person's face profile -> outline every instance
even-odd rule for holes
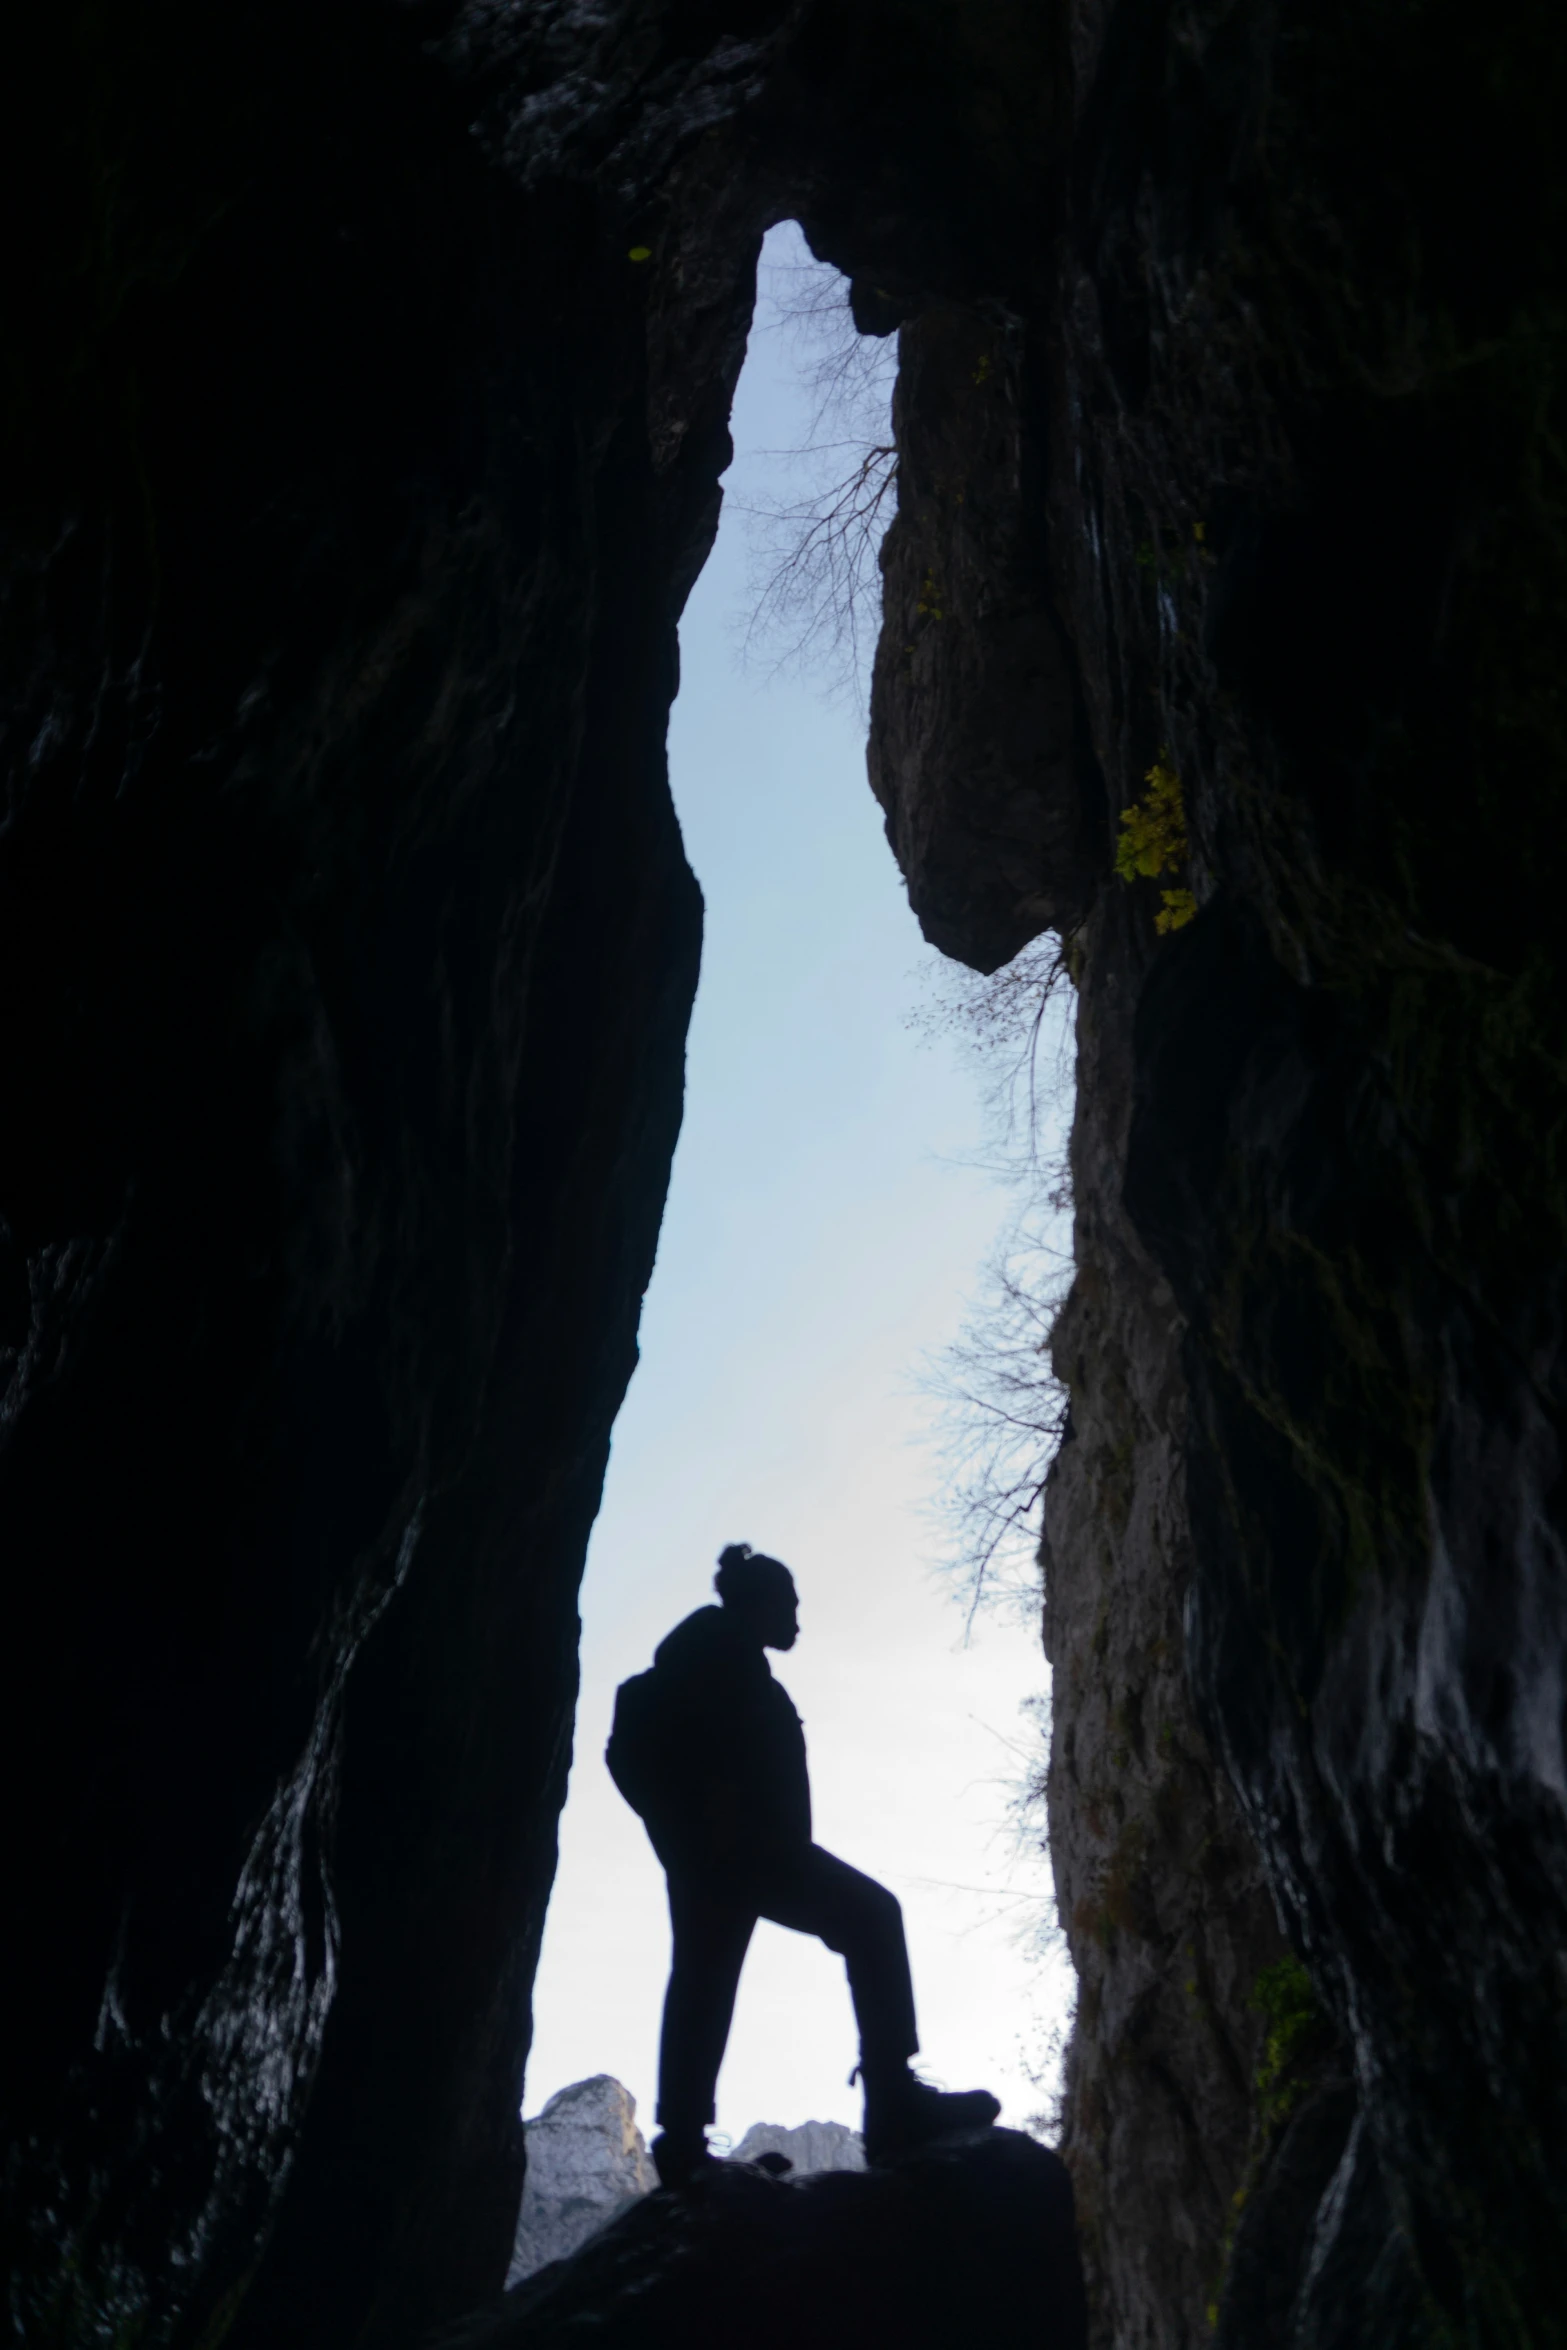
[[[781,1585],[771,1601],[768,1629],[764,1633],[764,1645],[786,1652],[795,1645],[799,1633],[798,1598],[794,1585]]]
[[[754,1596],[744,1612],[753,1636],[765,1647],[783,1651],[792,1648],[798,1636],[798,1596],[791,1579],[780,1577],[769,1581]]]

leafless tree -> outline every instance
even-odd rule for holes
[[[1037,1613],[1040,1509],[1045,1483],[1064,1423],[1065,1400],[1048,1357],[1051,1333],[1069,1272],[1046,1236],[1024,1226],[996,1257],[978,1308],[940,1361],[936,1377],[943,1413],[942,1448],[948,1473],[939,1510],[948,1530],[950,1562],[965,1588],[970,1623],[981,1608],[1007,1604]]]
[[[1042,2007],[1031,2007],[1017,2036],[1018,2067],[1041,2102],[1022,2125],[1043,2142],[1056,2144],[1062,2132],[1065,2052],[1072,2026],[1077,1986],[1061,1922],[1048,1855],[1045,1790],[1049,1751],[1050,1711],[1048,1696],[1041,1691],[1021,1705],[1023,1724],[1018,1736],[999,1735],[1008,1760],[1000,1783],[1007,1792],[1000,1832],[1012,1845],[1007,1885],[997,1894],[984,1887],[991,1918],[999,1911],[1009,1916],[1014,1944],[1037,1966],[1045,1997]]]
[[[811,402],[811,422],[799,447],[758,453],[788,477],[788,487],[732,497],[735,507],[747,520],[750,544],[748,610],[742,638],[743,658],[772,672],[804,672],[831,698],[863,699],[881,614],[880,548],[897,505],[897,457],[889,422],[895,355],[892,345],[858,334],[849,309],[847,280],[829,265],[813,261],[801,246],[802,259],[768,266],[758,331],[783,333],[791,343]]]
[[[862,691],[880,624],[880,545],[896,501],[896,450],[889,444],[837,443],[811,453],[839,455],[847,470],[796,499],[779,499],[742,507],[755,526],[751,609],[744,642],[746,658],[765,660],[772,670],[806,669],[826,683],[829,692]]]
[[[986,1162],[1014,1187],[1019,1203],[958,1339],[934,1362],[927,1383],[938,1404],[938,1441],[947,1472],[937,1510],[946,1559],[965,1594],[970,1625],[979,1609],[999,1606],[1034,1613],[1039,1599],[1038,1549],[1042,1492],[1064,1426],[1065,1398],[1049,1358],[1052,1329],[1071,1278],[1064,1110],[1070,1098],[1069,1026],[1063,1017],[1071,982],[1062,941],[1047,934],[994,975],[983,978],[948,965],[933,979],[938,1001],[917,1017],[921,1028],[958,1036],[980,1069],[992,1139]]]

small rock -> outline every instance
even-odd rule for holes
[[[733,2150],[731,2160],[753,2163],[766,2153],[786,2157],[796,2178],[831,2171],[862,2171],[867,2167],[860,2135],[841,2123],[810,2120],[792,2128],[768,2122],[753,2124]]]

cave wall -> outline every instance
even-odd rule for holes
[[[1039,227],[1049,263],[1014,299],[908,325],[899,412],[907,495],[891,540],[870,769],[927,936],[985,971],[1047,920],[1065,931],[1077,994],[1076,1279],[1054,1335],[1071,1417],[1045,1500],[1046,1644],[1054,1666],[1051,1844],[1079,1989],[1065,2128],[1103,2343],[1555,2342],[1561,2333],[1563,2057],[1556,1961],[1562,1926],[1561,1005],[1563,485],[1560,467],[1563,28],[1554,14],[1409,5],[1313,9],[1124,5],[1071,11],[1060,169]],[[1159,875],[1112,871],[1118,812],[1146,804],[1156,770],[1179,797],[1185,835]]]
[[[1104,642],[1140,652],[1100,701],[1100,739],[1120,730],[1126,797],[1161,751],[1184,780],[1197,919],[1145,945],[1130,1038],[1132,1097],[1121,1202],[1180,1307],[1190,1572],[1183,1597],[1192,1686],[1332,2035],[1262,2124],[1277,2146],[1240,2216],[1218,2326],[1223,2342],[1554,2341],[1560,2332],[1562,2050],[1550,1955],[1561,1933],[1561,1490],[1555,1438],[1562,1219],[1553,1135],[1560,1113],[1561,739],[1553,718],[1563,575],[1558,463],[1561,165],[1549,112],[1567,57],[1555,18],[1439,9],[1328,9],[1289,29],[1240,13],[1111,23],[1086,114],[1075,296],[1079,359],[1107,417],[1087,506],[1110,557],[1095,582]]]
[[[679,605],[709,545],[761,229],[788,215],[848,274],[860,326],[900,334],[900,489],[873,697],[869,771],[927,935],[982,970],[1057,926],[1078,988],[1077,1279],[1055,1337],[1072,1416],[1046,1501],[1052,1846],[1080,1991],[1066,2118],[1098,2342],[1122,2346],[1553,2342],[1562,2236],[1561,1273],[1561,28],[1527,0],[1476,17],[1446,0],[1206,4],[567,0],[223,12],[173,0],[132,20],[73,8],[12,25],[4,167],[27,234],[8,249],[0,1193],[8,1838],[6,2260],[22,2339],[404,2344],[499,2281],[517,2202],[528,2002],[569,1752],[578,1578],[668,1178],[701,920],[662,769]],[[1187,844],[1162,877],[1121,880],[1113,843],[1155,762],[1179,782]]]
[[[6,251],[5,819],[0,841],[4,1408],[0,1500],[8,1573],[3,1705],[10,1786],[6,1997],[4,2246],[12,2329],[29,2341],[409,2343],[499,2281],[520,2193],[528,2003],[570,1750],[578,1575],[634,1342],[675,1136],[701,920],[663,773],[678,608],[710,542],[762,227],[807,201],[884,276],[913,217],[933,266],[958,269],[977,125],[949,137],[950,64],[972,31],[931,9],[943,71],[888,72],[897,10],[390,6],[202,12],[171,0],[134,18],[75,7],[8,25],[3,150],[16,237]],[[897,127],[902,200],[841,164]],[[1017,7],[997,16],[1013,48],[1037,38]]]
[[[652,435],[647,289],[591,189],[523,189],[473,137],[474,106],[420,11],[168,9],[135,19],[71,10],[27,25],[7,154],[32,239],[8,253],[7,794],[1,850],[6,1392],[0,1491],[5,1547],[7,2269],[19,2339],[400,2340],[485,2290],[509,2243],[522,2174],[518,2092],[575,1695],[575,1588],[651,1264],[679,1105],[701,914],[664,783],[677,602],[710,537],[755,235],[726,256],[723,318],[686,299],[683,339],[709,376]]]

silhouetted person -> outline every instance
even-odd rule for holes
[[[891,1892],[813,1843],[805,1745],[800,1719],[767,1663],[766,1649],[791,1649],[798,1635],[798,1598],[788,1568],[737,1543],[722,1552],[715,1583],[722,1605],[698,1609],[659,1645],[652,1670],[621,1688],[607,1759],[618,1786],[643,1817],[668,1879],[674,1953],[663,2018],[654,2160],[665,2186],[684,2183],[708,2161],[704,2129],[714,2118],[716,2084],[746,1950],[758,1917],[816,1936],[844,1956],[860,2035],[866,2152],[872,2162],[949,2130],[985,2126],[1000,2110],[990,2093],[941,2094],[908,2069],[919,2042],[900,1904]]]

